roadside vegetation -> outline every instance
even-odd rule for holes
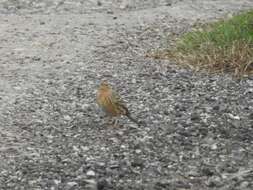
[[[182,36],[175,42],[175,46],[171,49],[154,53],[152,56],[156,58],[164,58],[172,60],[184,66],[187,66],[195,70],[204,70],[209,72],[222,73],[226,72],[231,73],[236,76],[241,76],[253,74],[253,10],[238,14],[228,19],[209,24],[205,24]]]

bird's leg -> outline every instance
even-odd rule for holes
[[[103,125],[109,125],[107,124],[111,125],[112,123],[112,117],[110,115],[106,114],[104,114],[103,117],[102,122],[103,120]]]
[[[118,121],[119,121],[116,117],[114,120],[114,126],[117,126],[118,125]]]
[[[117,118],[113,118],[113,121],[112,126],[116,128],[120,126],[118,125],[119,123],[119,119]]]
[[[113,118],[109,116],[107,116],[107,123],[109,124],[113,124],[114,122]]]

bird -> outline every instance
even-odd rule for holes
[[[107,81],[102,81],[97,91],[97,98],[96,96],[97,103],[102,109],[106,114],[108,116],[111,118],[117,118],[121,116],[127,116],[129,120],[130,120],[135,123],[139,126],[140,124],[137,120],[132,117],[128,109],[124,104],[121,98],[120,97],[113,89],[108,83]],[[117,119],[115,119],[114,125],[117,125]]]

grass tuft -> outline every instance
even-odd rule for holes
[[[234,16],[228,20],[224,20],[214,23],[206,25],[199,29],[188,33],[182,36],[176,43],[174,48],[163,52],[155,53],[153,57],[158,58],[167,58],[172,59],[181,64],[188,66],[193,69],[198,70],[206,70],[210,72],[216,72],[220,73],[227,72],[232,73],[237,76],[240,76],[253,73],[253,10],[243,13]]]

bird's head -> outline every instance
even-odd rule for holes
[[[106,82],[108,81],[102,81],[99,88],[101,89],[99,90],[106,90],[110,89],[110,85]]]

